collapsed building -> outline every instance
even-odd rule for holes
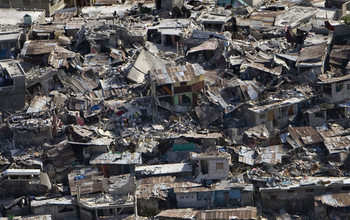
[[[325,2],[255,1],[201,1],[157,0],[153,2],[119,1],[30,1],[16,2],[3,0],[0,6],[12,8],[1,9],[0,20],[0,215],[24,219],[146,219],[151,217],[157,219],[335,219],[348,218],[350,130],[349,107],[350,95],[349,2],[329,0]]]

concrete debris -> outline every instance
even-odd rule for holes
[[[10,219],[223,219],[349,219],[350,155],[350,53],[349,2],[331,0],[319,1],[271,1],[225,0],[185,1],[181,0],[129,1],[98,0],[94,1],[16,1],[2,0],[0,18],[0,189],[0,216]]]

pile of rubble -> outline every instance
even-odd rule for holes
[[[0,162],[1,216],[23,219],[146,219],[150,217],[163,219],[349,219],[350,195],[349,159],[350,137],[350,61],[350,28],[349,24],[350,2],[340,4],[335,0],[320,1],[203,1],[159,0],[148,2],[98,0],[91,7],[80,1],[68,1],[66,9],[61,1],[53,1],[45,10],[37,9],[0,9],[3,15],[12,14],[13,19],[4,22],[0,14]]]

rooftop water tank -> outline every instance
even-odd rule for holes
[[[27,25],[31,25],[32,23],[32,19],[31,15],[26,14],[25,16],[24,14],[23,21],[24,19],[24,24]]]

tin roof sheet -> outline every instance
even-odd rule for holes
[[[204,75],[204,70],[200,65],[196,63],[197,64],[191,64],[183,66],[167,67],[154,70],[150,70],[152,71],[150,73],[152,78],[156,81],[158,85],[171,84],[178,82],[185,82],[194,80],[196,76]]]

